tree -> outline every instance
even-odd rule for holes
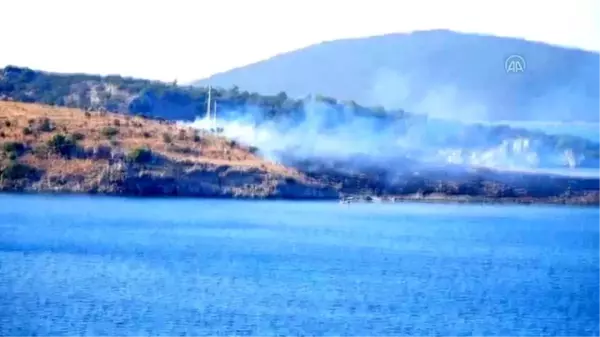
[[[140,147],[132,150],[127,156],[127,160],[131,162],[141,164],[150,162],[153,158],[153,154],[151,150],[148,148],[144,147]]]
[[[50,151],[61,156],[69,158],[76,152],[77,146],[76,140],[69,136],[66,136],[62,134],[55,134],[48,142],[48,146]]]
[[[24,153],[26,148],[24,144],[19,142],[9,141],[11,142],[7,142],[2,145],[2,149],[5,153],[10,154],[14,154],[15,156],[19,156]]]
[[[3,166],[4,167],[0,166],[0,178],[8,180],[16,180],[28,178],[33,176],[37,173],[36,169],[24,164],[12,161]]]
[[[119,130],[117,128],[110,126],[106,126],[108,127],[104,127],[101,131],[101,134],[107,138],[111,138],[119,134]]]

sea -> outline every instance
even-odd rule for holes
[[[599,335],[599,208],[557,206],[417,204],[341,204],[333,202],[247,201],[230,200],[0,194],[0,336],[130,335],[220,335],[301,336],[462,335]]]

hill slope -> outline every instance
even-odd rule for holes
[[[173,120],[183,119],[192,120],[205,112],[206,89],[114,76],[98,76],[82,74],[55,74],[14,67],[6,67],[0,71],[0,101],[0,128],[0,191],[59,191],[132,195],[160,195],[296,198],[334,198],[347,195],[371,195],[409,199],[431,196],[444,199],[469,198],[484,200],[566,202],[598,204],[598,179],[504,172],[476,169],[460,163],[474,158],[476,167],[491,160],[491,167],[497,167],[496,162],[533,161],[533,165],[590,168],[598,168],[598,143],[565,135],[554,136],[502,126],[470,125],[455,124],[419,117],[401,110],[374,109],[326,97],[316,97],[300,100],[291,99],[284,94],[268,96],[231,89],[214,90],[212,97],[218,99],[220,120],[231,120],[222,134],[247,145],[257,146],[258,150],[215,135],[176,125]],[[248,136],[258,133],[260,142],[237,136],[235,129]],[[60,108],[45,105],[16,103],[11,101],[23,101],[72,107]],[[274,159],[287,166],[272,164],[263,158]]]
[[[232,197],[335,198],[339,195],[336,191],[294,170],[262,160],[249,149],[222,138],[170,123],[123,115],[99,112],[85,112],[77,109],[57,108],[42,105],[7,102],[0,102],[0,191],[64,192],[96,193],[126,195],[164,195]]]
[[[342,196],[367,196],[392,197],[400,199],[435,201],[442,200],[571,203],[598,205],[598,178],[582,179],[555,176],[485,171],[454,171],[444,168],[392,177],[388,176],[377,167],[354,172],[350,163],[339,163],[336,168],[321,162],[296,163],[295,168],[286,167],[266,161],[253,154],[252,150],[220,137],[166,122],[103,112],[86,112],[77,109],[59,108],[27,103],[0,102],[0,191],[99,193],[117,195],[152,196],[243,197],[301,199],[330,199]]]
[[[407,111],[427,113],[434,116],[449,116],[470,119],[507,120],[568,120],[598,121],[599,99],[599,68],[600,56],[596,53],[560,47],[517,39],[459,33],[441,30],[396,34],[357,39],[340,40],[318,44],[250,65],[232,70],[195,82],[195,86],[210,84],[227,88],[237,85],[242,89],[272,94],[284,91],[293,97],[316,93],[373,106],[382,105],[388,108],[401,108]],[[522,56],[526,61],[525,72],[506,74],[505,59],[514,54]]]
[[[170,83],[123,77],[118,75],[102,76],[86,74],[67,74],[53,73],[13,66],[0,67],[0,100],[10,100],[22,102],[37,103],[75,108],[97,110],[155,117],[170,120],[192,120],[205,115],[206,111],[208,89],[189,86],[180,86]],[[258,93],[233,89],[212,88],[212,99],[218,101],[218,110],[220,117],[225,117],[222,113],[233,112],[251,115],[259,119],[291,116],[301,114],[306,101],[289,98],[284,92],[273,95],[262,95]],[[373,115],[381,117],[388,115],[403,115],[404,112],[368,108],[348,101],[346,106],[362,115]],[[338,103],[335,99],[324,97],[315,97],[329,107]]]

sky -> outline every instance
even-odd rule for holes
[[[55,72],[81,72],[97,74],[115,74],[184,83],[323,41],[431,29],[443,29],[515,37],[590,50],[600,51],[600,0],[367,0],[188,0],[2,0],[0,26],[0,66],[14,65]]]

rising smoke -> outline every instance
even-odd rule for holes
[[[324,164],[347,163],[356,166],[378,167],[396,173],[424,167],[438,167],[446,165],[489,168],[502,170],[547,171],[559,172],[574,175],[586,175],[589,169],[594,176],[598,176],[598,143],[572,137],[562,138],[547,135],[542,132],[481,123],[487,119],[485,106],[473,100],[461,102],[456,88],[449,87],[434,89],[417,101],[411,98],[409,81],[398,75],[381,76],[371,93],[386,109],[401,106],[403,102],[416,113],[403,116],[368,115],[357,113],[357,106],[339,103],[333,104],[310,97],[304,100],[302,118],[269,120],[257,120],[256,116],[264,115],[257,107],[246,107],[233,111],[221,111],[218,126],[223,128],[223,136],[257,147],[266,159],[292,165],[298,162],[307,160]],[[190,124],[195,128],[206,129],[211,126],[205,116]]]

